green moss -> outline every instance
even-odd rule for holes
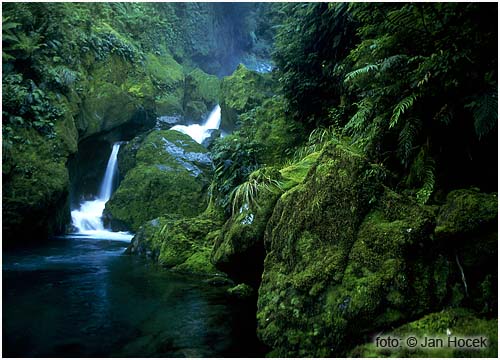
[[[457,234],[465,234],[476,231],[482,227],[492,225],[496,226],[495,222],[497,218],[498,204],[497,193],[485,194],[475,190],[462,190],[451,191],[447,197],[446,204],[441,207],[437,220],[436,235],[440,237],[451,237]]]
[[[65,164],[69,148],[61,144],[59,138],[48,139],[32,129],[18,129],[18,134],[24,139],[24,143],[3,144],[2,164],[3,176],[3,186],[2,197],[4,241],[8,244],[15,241],[20,242],[35,241],[49,235],[62,232],[69,218],[68,197],[69,176]]]
[[[393,336],[405,339],[409,336],[414,336],[423,341],[424,337],[437,338],[443,339],[443,343],[447,345],[447,331],[451,332],[451,336],[466,337],[482,336],[488,338],[488,347],[480,350],[466,350],[447,347],[430,349],[401,347],[390,350],[377,348],[374,343],[370,343],[358,346],[348,353],[348,357],[396,357],[398,358],[409,357],[415,358],[420,357],[454,358],[461,357],[481,357],[496,358],[498,354],[498,320],[494,318],[492,319],[480,318],[469,310],[458,308],[456,309],[447,309],[440,312],[429,314],[418,320],[406,324],[389,332]]]
[[[153,131],[142,140],[133,141],[131,146],[136,147],[135,155],[131,153],[128,157],[129,164],[125,163],[125,166],[135,166],[127,171],[124,179],[106,206],[106,212],[115,220],[128,225],[131,229],[136,230],[146,221],[165,214],[192,217],[201,213],[207,205],[205,189],[208,185],[211,163],[205,148],[193,141],[188,135],[175,131],[166,130],[164,131]],[[122,165],[126,160],[120,156]]]
[[[174,94],[165,94],[160,96],[156,98],[155,103],[156,109],[156,113],[162,116],[167,115],[178,115],[184,112],[181,99],[178,94],[172,93]]]
[[[200,121],[203,115],[207,113],[208,109],[205,103],[201,101],[190,101],[186,103],[184,110],[185,117],[194,121]]]
[[[163,265],[175,271],[208,275],[224,275],[211,264],[210,259],[211,248],[218,233],[218,229],[221,225],[221,220],[218,212],[211,210],[203,213],[196,217],[179,219],[162,217],[146,223],[141,227],[132,242],[129,251],[136,254],[149,257]]]
[[[238,298],[247,298],[251,296],[254,292],[253,288],[250,286],[246,284],[242,283],[228,289],[227,291],[229,295],[234,296]]]
[[[153,82],[158,85],[166,88],[170,90],[175,90],[184,80],[184,75],[182,66],[175,61],[171,55],[167,54],[161,56],[157,56],[149,52],[146,56],[146,69],[148,74],[150,75]]]
[[[238,119],[238,115],[248,111],[258,106],[267,98],[273,95],[273,83],[269,74],[261,74],[248,70],[241,63],[232,75],[223,79],[221,83],[220,95],[221,117],[221,124],[223,128],[233,129]]]
[[[187,103],[191,101],[201,101],[209,108],[215,105],[219,100],[219,95],[220,81],[216,76],[207,74],[200,69],[197,68],[186,75],[185,86],[185,95],[184,102]]]
[[[435,267],[433,261],[428,259],[429,252],[433,253],[431,237],[434,221],[434,212],[386,189],[381,193],[380,173],[357,152],[341,144],[329,144],[324,149],[307,171],[303,168],[296,180],[304,180],[282,196],[276,205],[265,234],[266,257],[258,301],[258,336],[281,356],[329,356],[341,354],[352,345],[352,340],[361,336],[425,313],[438,305],[436,284],[446,283],[447,272],[442,269],[445,263]],[[282,173],[293,179],[287,172],[292,169],[283,169]]]
[[[312,166],[314,165],[320,154],[320,152],[316,152],[309,155],[302,159],[298,162],[292,164],[281,169],[280,172],[284,180],[283,185],[283,189],[287,190],[298,184],[302,183]]]

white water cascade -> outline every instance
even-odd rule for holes
[[[101,187],[98,199],[83,202],[78,209],[71,211],[72,223],[75,228],[77,228],[78,232],[70,235],[99,239],[117,240],[130,241],[133,235],[126,232],[113,232],[108,229],[105,229],[102,220],[102,214],[106,203],[111,196],[113,189],[113,185],[115,177],[118,171],[117,164],[117,157],[120,146],[120,143],[114,143],[111,154],[107,164],[105,175]]]
[[[198,124],[187,125],[177,125],[171,128],[171,130],[176,130],[183,133],[189,135],[192,139],[201,144],[204,140],[210,136],[211,132],[210,130],[219,129],[220,124],[221,120],[221,109],[219,105],[216,105],[210,114],[207,119],[202,125]]]

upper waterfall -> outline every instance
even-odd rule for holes
[[[177,125],[171,128],[171,130],[176,130],[189,135],[192,139],[201,144],[204,140],[210,136],[210,130],[219,129],[221,121],[221,109],[219,105],[216,105],[209,115],[207,119],[202,125],[198,124],[187,125]]]

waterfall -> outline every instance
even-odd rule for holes
[[[102,214],[106,203],[109,199],[113,191],[114,180],[118,172],[117,161],[117,157],[120,146],[120,143],[115,143],[108,161],[106,171],[100,189],[99,197],[93,200],[83,202],[78,209],[71,211],[72,223],[74,227],[79,231],[72,235],[113,240],[130,240],[133,235],[125,232],[113,232],[104,228],[102,220]]]
[[[198,124],[194,124],[186,126],[184,125],[177,125],[171,128],[171,130],[175,130],[189,135],[192,139],[201,144],[204,140],[210,136],[211,130],[218,129],[220,125],[221,119],[221,109],[219,105],[216,105],[209,115],[207,119],[202,125]]]
[[[120,143],[115,143],[112,148],[112,152],[108,161],[108,162],[104,178],[101,186],[99,199],[105,202],[108,201],[111,196],[113,189],[113,182],[118,171],[117,162],[117,157],[120,146]]]

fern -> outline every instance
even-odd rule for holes
[[[427,146],[423,146],[415,159],[411,167],[410,172],[406,180],[407,186],[411,187],[418,186],[419,187],[416,193],[417,201],[422,204],[425,204],[433,193],[435,185],[435,162],[428,154]]]
[[[435,174],[434,161],[427,161],[424,171],[424,176],[423,183],[422,187],[418,190],[416,195],[417,197],[417,201],[424,205],[428,200],[432,194],[434,190],[435,182]]]
[[[403,55],[399,54],[398,55],[394,55],[387,58],[383,60],[380,66],[380,71],[383,72],[388,70],[394,67],[394,66],[401,65],[407,63],[408,59],[409,59],[407,55]]]
[[[372,71],[375,71],[379,69],[379,66],[375,64],[369,64],[362,68],[353,71],[347,74],[345,78],[344,82],[349,82],[361,75],[366,74]]]
[[[257,199],[258,194],[263,191],[271,193],[283,192],[282,183],[275,178],[282,176],[279,172],[264,168],[258,170],[251,174],[248,180],[234,188],[230,195],[230,200],[232,204],[232,213],[233,215],[237,213],[240,208],[248,206],[251,209],[258,208],[259,206]]]
[[[398,146],[398,152],[403,164],[407,167],[413,148],[413,144],[415,139],[419,132],[421,127],[421,121],[416,118],[410,118],[405,124],[402,130],[399,135]]]
[[[414,103],[417,98],[417,94],[413,94],[405,98],[398,103],[393,110],[393,114],[392,114],[389,127],[390,129],[396,126],[402,114],[404,114]]]
[[[498,119],[498,112],[497,92],[489,92],[475,97],[473,101],[464,107],[471,109],[474,120],[474,126],[477,137],[480,139],[486,135],[494,128],[497,123]]]
[[[358,109],[356,113],[344,127],[344,132],[347,134],[360,134],[366,126],[367,121],[372,113],[373,105],[369,99],[365,98],[358,105],[357,103]]]

